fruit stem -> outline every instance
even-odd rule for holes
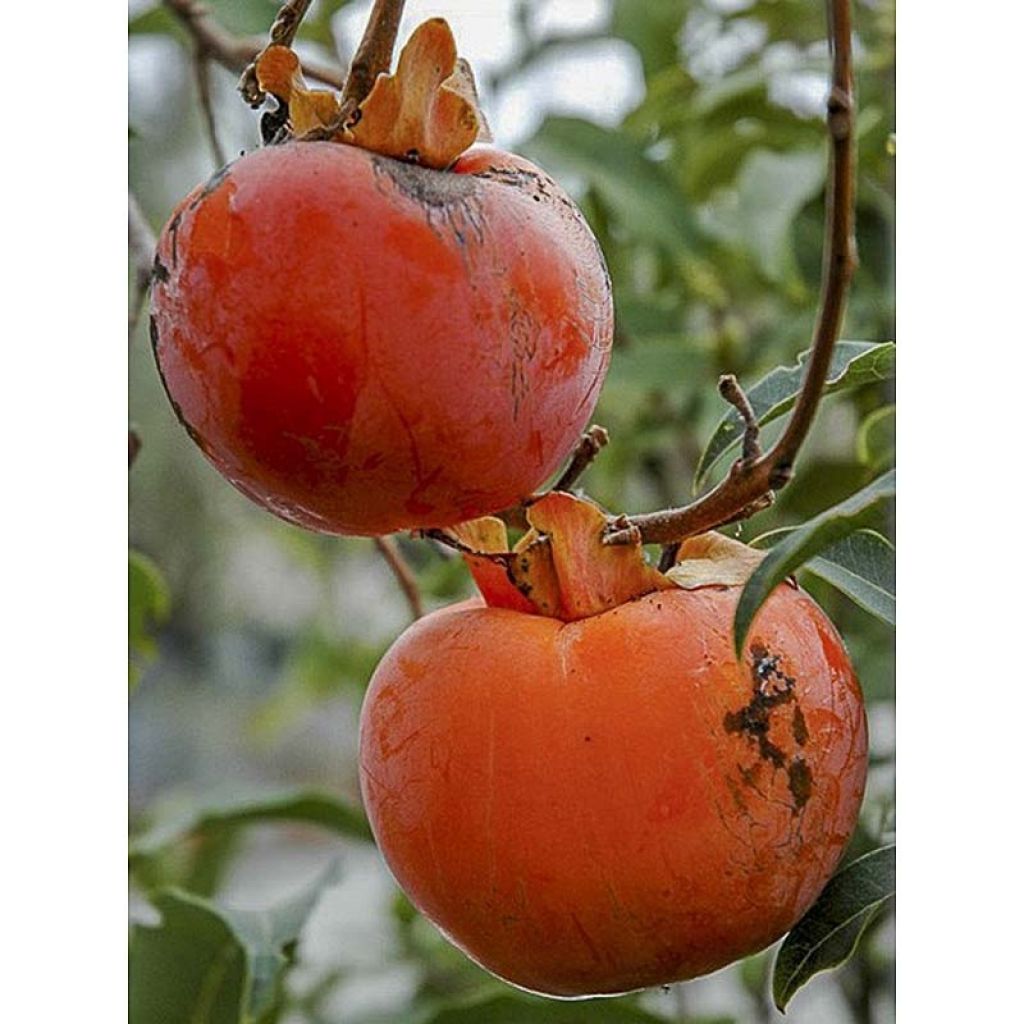
[[[595,423],[585,431],[578,442],[568,465],[551,489],[557,491],[570,491],[582,475],[609,441],[609,435],[606,429]]]
[[[827,379],[828,369],[841,326],[850,281],[857,264],[854,230],[855,214],[855,113],[850,0],[828,0],[830,50],[833,57],[831,88],[827,104],[827,124],[831,148],[826,199],[826,224],[821,295],[806,377],[785,430],[770,451],[752,458],[752,414],[739,409],[747,425],[743,454],[732,466],[728,474],[716,487],[687,506],[610,521],[605,536],[606,544],[632,543],[638,530],[643,542],[666,545],[752,515],[770,503],[772,494],[791,480],[795,458],[810,429]],[[737,396],[724,395],[730,402]]]
[[[405,0],[375,0],[364,34],[352,59],[341,97],[341,116],[342,124],[348,118],[369,94],[378,76],[390,70],[397,34],[404,7]]]

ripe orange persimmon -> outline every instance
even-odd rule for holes
[[[334,142],[294,142],[258,150],[232,163],[182,202],[161,234],[154,277],[151,335],[160,373],[178,416],[210,461],[245,494],[287,520],[328,533],[379,534],[412,527],[443,526],[509,506],[541,485],[570,451],[593,410],[608,364],[613,323],[609,280],[600,249],[577,208],[551,178],[522,158],[489,148],[471,149],[448,170],[432,170]]]
[[[474,960],[509,982],[530,990],[563,997],[620,992],[693,978],[767,946],[788,930],[811,905],[834,870],[856,822],[866,774],[866,725],[861,694],[840,637],[812,599],[793,585],[781,585],[760,610],[740,664],[733,653],[731,624],[740,586],[719,584],[683,589],[645,567],[647,593],[620,601],[600,575],[558,558],[560,538],[554,533],[540,539],[553,545],[564,617],[530,613],[496,582],[477,575],[495,608],[476,600],[431,614],[411,627],[386,655],[372,679],[361,721],[361,783],[375,837],[396,879],[417,907]]]

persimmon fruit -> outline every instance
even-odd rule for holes
[[[173,213],[159,240],[152,301],[151,336],[161,377],[180,420],[214,466],[241,491],[284,519],[322,532],[371,535],[407,528],[449,525],[510,506],[539,487],[568,454],[591,415],[608,365],[613,327],[611,289],[602,253],[579,210],[551,177],[524,159],[493,148],[471,148],[446,171],[418,166],[338,142],[301,141],[263,148],[235,161],[187,197]]]
[[[580,569],[578,548],[572,561],[556,562],[562,617],[530,611],[492,578],[481,577],[490,605],[478,599],[436,612],[415,623],[388,652],[372,678],[361,719],[360,766],[363,796],[376,839],[396,879],[417,907],[476,962],[519,987],[559,997],[611,994],[694,978],[764,948],[785,933],[809,908],[835,869],[856,823],[865,781],[867,744],[863,699],[840,637],[813,599],[793,585],[782,584],[761,607],[740,662],[733,653],[732,619],[741,586],[712,584],[683,589],[650,570],[645,593],[622,600],[591,569]],[[570,593],[598,595],[603,611],[573,603]]]

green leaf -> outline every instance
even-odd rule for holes
[[[687,385],[705,377],[709,360],[707,353],[677,336],[650,337],[613,349],[609,381],[610,387],[625,386],[638,393],[637,398],[641,402],[649,391],[672,393],[680,389],[688,390]]]
[[[177,807],[162,820],[157,822],[129,845],[130,857],[151,857],[198,831],[236,827],[253,822],[288,821],[316,824],[346,837],[364,840],[373,839],[369,826],[362,812],[328,793],[310,789],[289,789],[278,791],[235,792],[225,795],[212,795],[199,804]]]
[[[895,551],[888,539],[875,531],[861,529],[826,548],[803,566],[804,570],[829,583],[877,618],[891,625],[895,624]],[[751,546],[758,548],[771,547],[793,532],[790,527],[765,534],[751,542]]]
[[[315,881],[295,896],[268,909],[257,911],[223,910],[224,914],[244,947],[248,959],[250,976],[249,1013],[253,1020],[260,1020],[273,1009],[277,1002],[282,974],[291,962],[295,944],[305,924],[324,891],[340,882],[341,860],[336,858]]]
[[[640,5],[634,0],[616,0],[613,10],[610,32],[635,46],[641,57],[645,75],[648,80],[663,69],[678,66],[680,58],[678,38],[686,12],[686,5],[676,0],[648,0]]]
[[[129,605],[128,637],[129,653],[129,678],[132,685],[137,681],[138,671],[157,654],[157,646],[153,634],[156,628],[167,620],[170,609],[170,595],[168,587],[160,570],[151,559],[137,551],[128,550],[128,583]]]
[[[852,955],[865,928],[878,911],[893,897],[895,890],[895,846],[888,846],[873,851],[851,863],[832,878],[817,901],[791,931],[780,948],[775,963],[773,979],[773,995],[776,1006],[783,1011],[797,990],[817,973],[840,966]]]
[[[734,622],[734,643],[737,656],[741,655],[748,632],[758,610],[777,585],[820,552],[862,527],[867,517],[883,502],[895,496],[895,471],[891,470],[854,495],[796,528],[772,548],[747,582],[737,605]]]
[[[290,964],[295,942],[324,889],[338,882],[337,861],[310,886],[291,899],[264,911],[234,911],[183,891],[171,889],[158,892],[151,901],[162,918],[158,926],[135,924],[132,929],[129,968],[129,1014],[132,1024],[252,1024],[267,1020],[277,1006],[283,974]]]
[[[576,1002],[556,1002],[522,994],[503,994],[443,1008],[424,1017],[418,1024],[514,1024],[664,1024],[663,1018],[657,1017],[639,1008],[620,1001],[596,1000],[583,1000]]]
[[[622,227],[633,234],[677,254],[701,246],[696,223],[689,211],[685,199],[663,168],[646,157],[641,147],[627,135],[574,118],[548,117],[535,135],[523,148],[526,154],[554,173],[580,176],[598,192]]]
[[[895,344],[888,342],[839,341],[836,345],[829,368],[824,394],[832,394],[892,378],[895,373]],[[807,371],[808,352],[799,354],[796,366],[776,368],[755,384],[747,394],[760,425],[764,426],[781,416],[793,407]],[[718,424],[697,466],[694,489],[700,488],[710,471],[725,454],[737,446],[742,439],[743,425],[737,412],[731,409]]]
[[[824,183],[826,166],[823,152],[819,149],[779,153],[760,148],[750,152],[745,158],[733,187],[722,192],[709,208],[708,228],[718,237],[748,252],[761,273],[771,282],[789,284],[795,291],[803,288],[797,267],[792,231],[793,221],[804,206],[820,194]]]
[[[858,431],[856,442],[857,459],[876,473],[895,464],[895,428],[896,424],[895,405],[888,405],[874,411],[865,418]]]

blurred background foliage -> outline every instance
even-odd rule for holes
[[[293,1024],[369,1024],[386,1021],[495,1022],[769,1021],[775,1018],[767,953],[697,982],[620,999],[558,1005],[523,995],[483,973],[444,941],[396,890],[367,835],[358,807],[356,725],[361,696],[376,661],[410,619],[402,594],[370,540],[321,537],[277,521],[238,494],[205,462],[173,418],[141,327],[130,349],[130,410],[143,447],[131,473],[130,784],[133,945],[149,967],[132,978],[134,1020],[277,1020]],[[572,0],[429,4],[409,0],[400,42],[423,17],[445,15],[475,70],[497,143],[539,161],[575,194],[605,250],[615,289],[618,338],[596,417],[613,438],[585,479],[587,491],[610,510],[638,512],[686,501],[702,450],[724,412],[714,381],[728,371],[750,385],[777,365],[793,364],[810,339],[820,267],[826,149],[822,114],[828,66],[824,4],[810,0]],[[149,1],[129,4],[130,183],[155,231],[181,196],[215,169],[200,110],[189,37],[169,10]],[[876,342],[893,338],[894,10],[890,0],[854,3],[859,111],[858,243],[861,258],[842,337]],[[794,481],[771,510],[732,532],[746,538],[801,521],[855,492],[893,462],[892,385],[869,383],[826,399]],[[868,700],[873,748],[869,792],[851,857],[893,834],[893,658],[891,630],[808,573],[801,577],[843,632]],[[791,1004],[790,1019],[835,1024],[892,1020],[892,925],[882,915],[845,968],[817,979]],[[343,65],[354,49],[369,3],[318,0],[301,32],[299,50]],[[467,595],[471,584],[461,562],[424,543],[397,539],[431,608]],[[213,67],[213,108],[229,156],[258,145],[258,119],[234,92],[235,74]],[[265,35],[278,6],[269,0],[207,0],[212,14],[233,33]],[[215,955],[227,964],[215,993],[204,987],[202,972]],[[175,1008],[182,998],[205,999],[203,1016]]]

